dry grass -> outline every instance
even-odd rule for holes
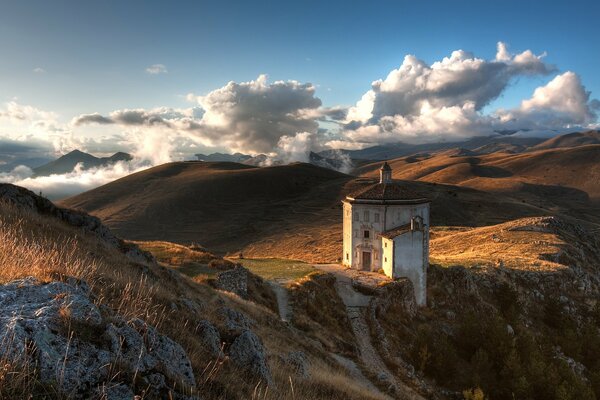
[[[275,399],[285,398],[306,399],[324,398],[337,399],[375,399],[342,370],[336,367],[325,351],[306,340],[304,333],[290,328],[279,319],[276,313],[267,307],[216,290],[157,265],[143,266],[133,263],[118,251],[100,241],[94,236],[68,226],[52,218],[24,212],[0,203],[0,283],[32,275],[43,282],[64,279],[69,276],[85,280],[91,288],[95,302],[105,305],[128,318],[141,318],[182,345],[188,354],[198,382],[197,392],[207,400],[246,398]],[[240,310],[257,322],[253,329],[263,339],[274,376],[275,386],[267,390],[255,378],[246,376],[229,362],[210,360],[194,330],[201,319],[219,321],[215,311],[224,306]],[[0,398],[34,397],[61,398],[53,387],[41,384],[37,379],[37,372],[33,365],[23,365],[13,360],[0,360]],[[294,350],[303,350],[311,360],[311,377],[307,379],[298,378],[278,362],[278,355]],[[79,327],[69,324],[68,309],[63,313],[69,336],[83,335]],[[196,311],[186,306],[188,300],[200,305]],[[120,379],[127,379],[119,370],[118,366],[114,366],[115,375]],[[325,331],[312,321],[314,332]]]
[[[559,262],[560,258],[568,244],[556,233],[518,230],[519,228],[529,226],[535,223],[536,219],[523,219],[492,226],[480,228],[468,228],[460,227],[453,229],[433,229],[430,246],[431,256],[431,262],[443,266],[461,265],[466,267],[481,266],[491,266],[540,271],[553,271],[566,268]]]

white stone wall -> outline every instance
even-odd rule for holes
[[[383,269],[386,276],[391,277],[393,276],[394,250],[394,240],[386,238],[382,238],[382,244],[383,260],[382,258],[383,265]]]
[[[412,283],[414,288],[416,303],[421,306],[426,305],[426,276],[427,266],[425,263],[423,250],[425,242],[425,231],[416,230],[405,233],[394,238],[394,257],[393,278],[407,277]]]

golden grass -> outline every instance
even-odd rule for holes
[[[207,400],[247,398],[276,399],[284,398],[305,399],[327,398],[334,399],[375,399],[333,362],[325,351],[306,340],[305,334],[284,324],[272,309],[216,290],[157,265],[143,266],[132,262],[117,250],[98,240],[95,236],[64,224],[52,218],[21,211],[0,203],[0,283],[31,276],[45,282],[73,277],[84,280],[90,285],[95,303],[106,305],[127,318],[141,318],[182,345],[191,361],[198,384],[195,390],[186,390],[187,394],[198,394]],[[195,331],[198,321],[202,319],[217,321],[216,310],[224,306],[239,309],[257,322],[253,329],[263,340],[274,377],[275,386],[267,391],[255,378],[246,376],[228,361],[210,360]],[[8,360],[0,360],[0,398],[46,397],[50,399],[61,398],[55,388],[39,383],[35,367]],[[311,378],[300,379],[277,362],[278,355],[292,350],[303,350],[311,360]],[[63,314],[70,336],[82,335],[80,328],[69,323],[69,313],[66,309]],[[182,301],[182,297],[202,306],[197,310],[190,310]],[[319,332],[317,323],[312,321],[314,331]],[[120,376],[119,368],[116,364],[113,369]]]
[[[446,227],[439,229],[437,227],[432,229],[430,246],[430,262],[444,266],[460,265],[465,267],[484,266],[491,266],[542,271],[552,271],[566,267],[555,261],[551,261],[561,253],[567,244],[556,234],[543,232],[514,230],[532,223],[536,219],[522,219],[492,226],[479,228],[464,228],[450,229]]]

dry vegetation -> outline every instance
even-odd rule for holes
[[[107,306],[128,318],[140,318],[153,325],[183,346],[190,358],[199,385],[197,391],[206,399],[256,398],[265,399],[293,398],[300,399],[328,398],[335,399],[361,399],[376,398],[348,376],[323,351],[307,342],[300,333],[290,329],[268,308],[216,290],[156,265],[144,266],[133,263],[119,252],[99,241],[96,237],[65,225],[52,218],[18,210],[6,205],[0,205],[0,281],[5,282],[32,275],[42,281],[60,280],[75,277],[89,283],[96,302]],[[194,331],[198,319],[216,320],[215,310],[224,305],[244,312],[256,321],[255,331],[262,339],[267,349],[276,385],[268,389],[252,378],[245,375],[226,361],[222,362],[208,358]],[[60,397],[54,389],[40,384],[33,366],[16,365],[6,362],[0,370],[0,398],[9,398],[35,396]],[[311,377],[306,379],[297,378],[292,371],[277,362],[277,356],[295,349],[304,351],[311,360]],[[191,311],[182,301],[183,297],[201,305],[200,311]]]

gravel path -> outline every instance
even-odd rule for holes
[[[364,273],[346,269],[338,265],[329,265],[315,265],[315,267],[333,274],[336,278],[336,289],[346,308],[359,351],[362,362],[367,369],[376,375],[379,381],[386,384],[392,393],[399,399],[424,400],[424,398],[417,393],[403,382],[395,378],[395,376],[387,367],[372,343],[369,327],[366,321],[365,316],[366,309],[372,297],[358,292],[352,287],[352,279],[360,279],[361,283],[370,282],[375,285],[383,278],[379,278],[379,274],[369,273]]]
[[[282,284],[275,282],[271,282],[271,286],[276,296],[277,301],[278,305],[278,309],[279,315],[281,320],[285,322],[289,322],[291,315],[291,310],[289,304],[289,298],[288,293],[286,288],[282,286]]]

